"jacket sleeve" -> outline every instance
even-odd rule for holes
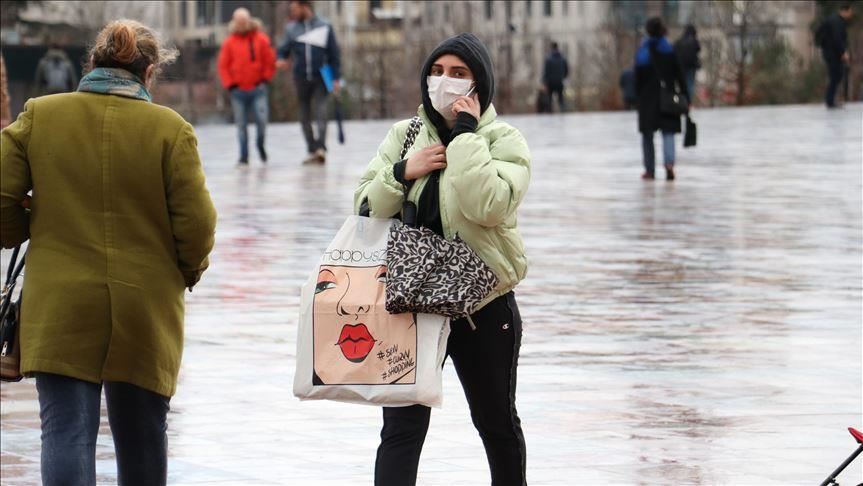
[[[283,39],[279,45],[276,51],[278,59],[289,59],[291,56],[291,49],[293,41],[290,35],[288,26],[286,27]]]
[[[220,50],[217,63],[217,67],[222,85],[226,90],[236,83],[231,75],[230,68],[232,62],[232,58],[230,46],[230,36],[223,44]]]
[[[404,190],[402,184],[395,179],[393,168],[395,163],[399,162],[398,158],[409,121],[403,121],[393,126],[379,147],[376,156],[372,159],[362,177],[354,195],[354,214],[358,214],[363,201],[367,200],[371,217],[389,218],[396,214],[400,211],[404,197]]]
[[[465,133],[458,136],[450,143],[446,151],[447,159],[447,180],[451,181],[453,197],[457,200],[460,211],[471,222],[488,227],[498,226],[514,215],[528,188],[530,177],[530,154],[526,141],[518,130],[507,125],[504,132],[489,144],[486,138],[476,133]]]
[[[262,60],[263,65],[262,76],[265,81],[269,83],[273,78],[275,74],[275,62],[276,56],[274,48],[272,47],[268,36],[264,35],[263,37]]]
[[[15,122],[11,124],[0,133],[0,187],[0,245],[4,248],[12,248],[26,241],[29,237],[29,211],[23,208],[20,204],[32,187],[30,169],[27,155],[33,112],[33,104],[32,100],[26,103],[23,111]]]
[[[166,191],[169,214],[178,257],[178,266],[184,278],[186,286],[190,288],[196,284],[208,266],[208,256],[214,244],[216,212],[205,184],[205,176],[197,149],[197,143],[191,124],[185,123],[178,133],[170,153]]]
[[[340,66],[340,50],[334,34],[334,29],[330,25],[327,44],[327,62],[331,67],[333,74],[333,78],[337,80],[341,79]]]
[[[685,95],[690,104],[692,104],[692,100],[691,93],[688,92],[688,85],[686,81],[681,63],[679,59],[675,54],[669,57],[673,67],[674,78],[680,88],[680,92]]]

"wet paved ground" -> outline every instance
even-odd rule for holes
[[[696,113],[701,139],[698,149],[679,151],[678,181],[641,182],[639,142],[632,113],[508,118],[525,133],[533,153],[533,181],[519,218],[531,261],[530,275],[517,291],[526,326],[519,370],[518,404],[528,444],[528,477],[531,484],[582,485],[726,484],[733,485],[818,485],[855,447],[844,427],[861,424],[861,105],[830,113],[817,106],[705,110]],[[170,416],[170,484],[301,485],[370,485],[380,420],[377,408],[323,402],[298,402],[291,393],[299,286],[350,209],[354,184],[387,130],[389,122],[347,123],[348,145],[333,145],[326,167],[299,166],[304,151],[297,125],[270,126],[270,166],[236,170],[233,128],[221,125],[197,129],[210,187],[220,213],[217,248],[201,285],[188,297],[187,340],[180,385]],[[435,412],[420,467],[420,485],[487,485],[487,463],[451,365],[445,369],[445,407]],[[2,484],[38,484],[39,438],[37,408],[32,382],[2,386]],[[116,470],[105,418],[97,449],[100,481],[111,484]],[[860,459],[844,473],[842,484],[857,484],[863,474]]]

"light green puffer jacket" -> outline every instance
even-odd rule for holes
[[[440,211],[445,238],[452,239],[456,233],[491,267],[500,280],[499,285],[477,308],[510,291],[526,276],[527,262],[521,237],[517,229],[517,210],[525,195],[530,181],[530,154],[526,141],[518,130],[506,123],[498,120],[495,108],[491,104],[483,114],[475,132],[461,134],[451,141],[446,150],[447,168],[442,171],[439,183]],[[364,173],[354,196],[354,209],[357,213],[364,199],[368,199],[372,217],[389,217],[400,211],[403,199],[403,186],[394,178],[393,165],[398,162],[410,121],[406,120],[394,124]],[[415,151],[441,142],[421,105],[417,111],[423,122],[423,126],[405,157],[409,158]],[[429,179],[428,175],[414,182],[408,196],[411,201],[418,203],[419,197]]]

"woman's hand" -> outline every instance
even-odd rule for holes
[[[435,170],[446,168],[446,147],[442,144],[431,145],[416,152],[408,159],[406,163],[404,176],[406,180],[416,180]]]
[[[478,96],[476,93],[471,96],[463,96],[459,98],[453,103],[452,110],[456,116],[463,111],[468,113],[474,117],[478,122],[480,119],[480,105],[478,100]]]

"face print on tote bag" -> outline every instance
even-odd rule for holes
[[[362,267],[323,265],[319,269],[313,304],[313,336],[315,384],[324,385],[367,384],[413,384],[416,380],[416,363],[417,331],[414,315],[410,313],[390,314],[385,309],[386,265]]]

